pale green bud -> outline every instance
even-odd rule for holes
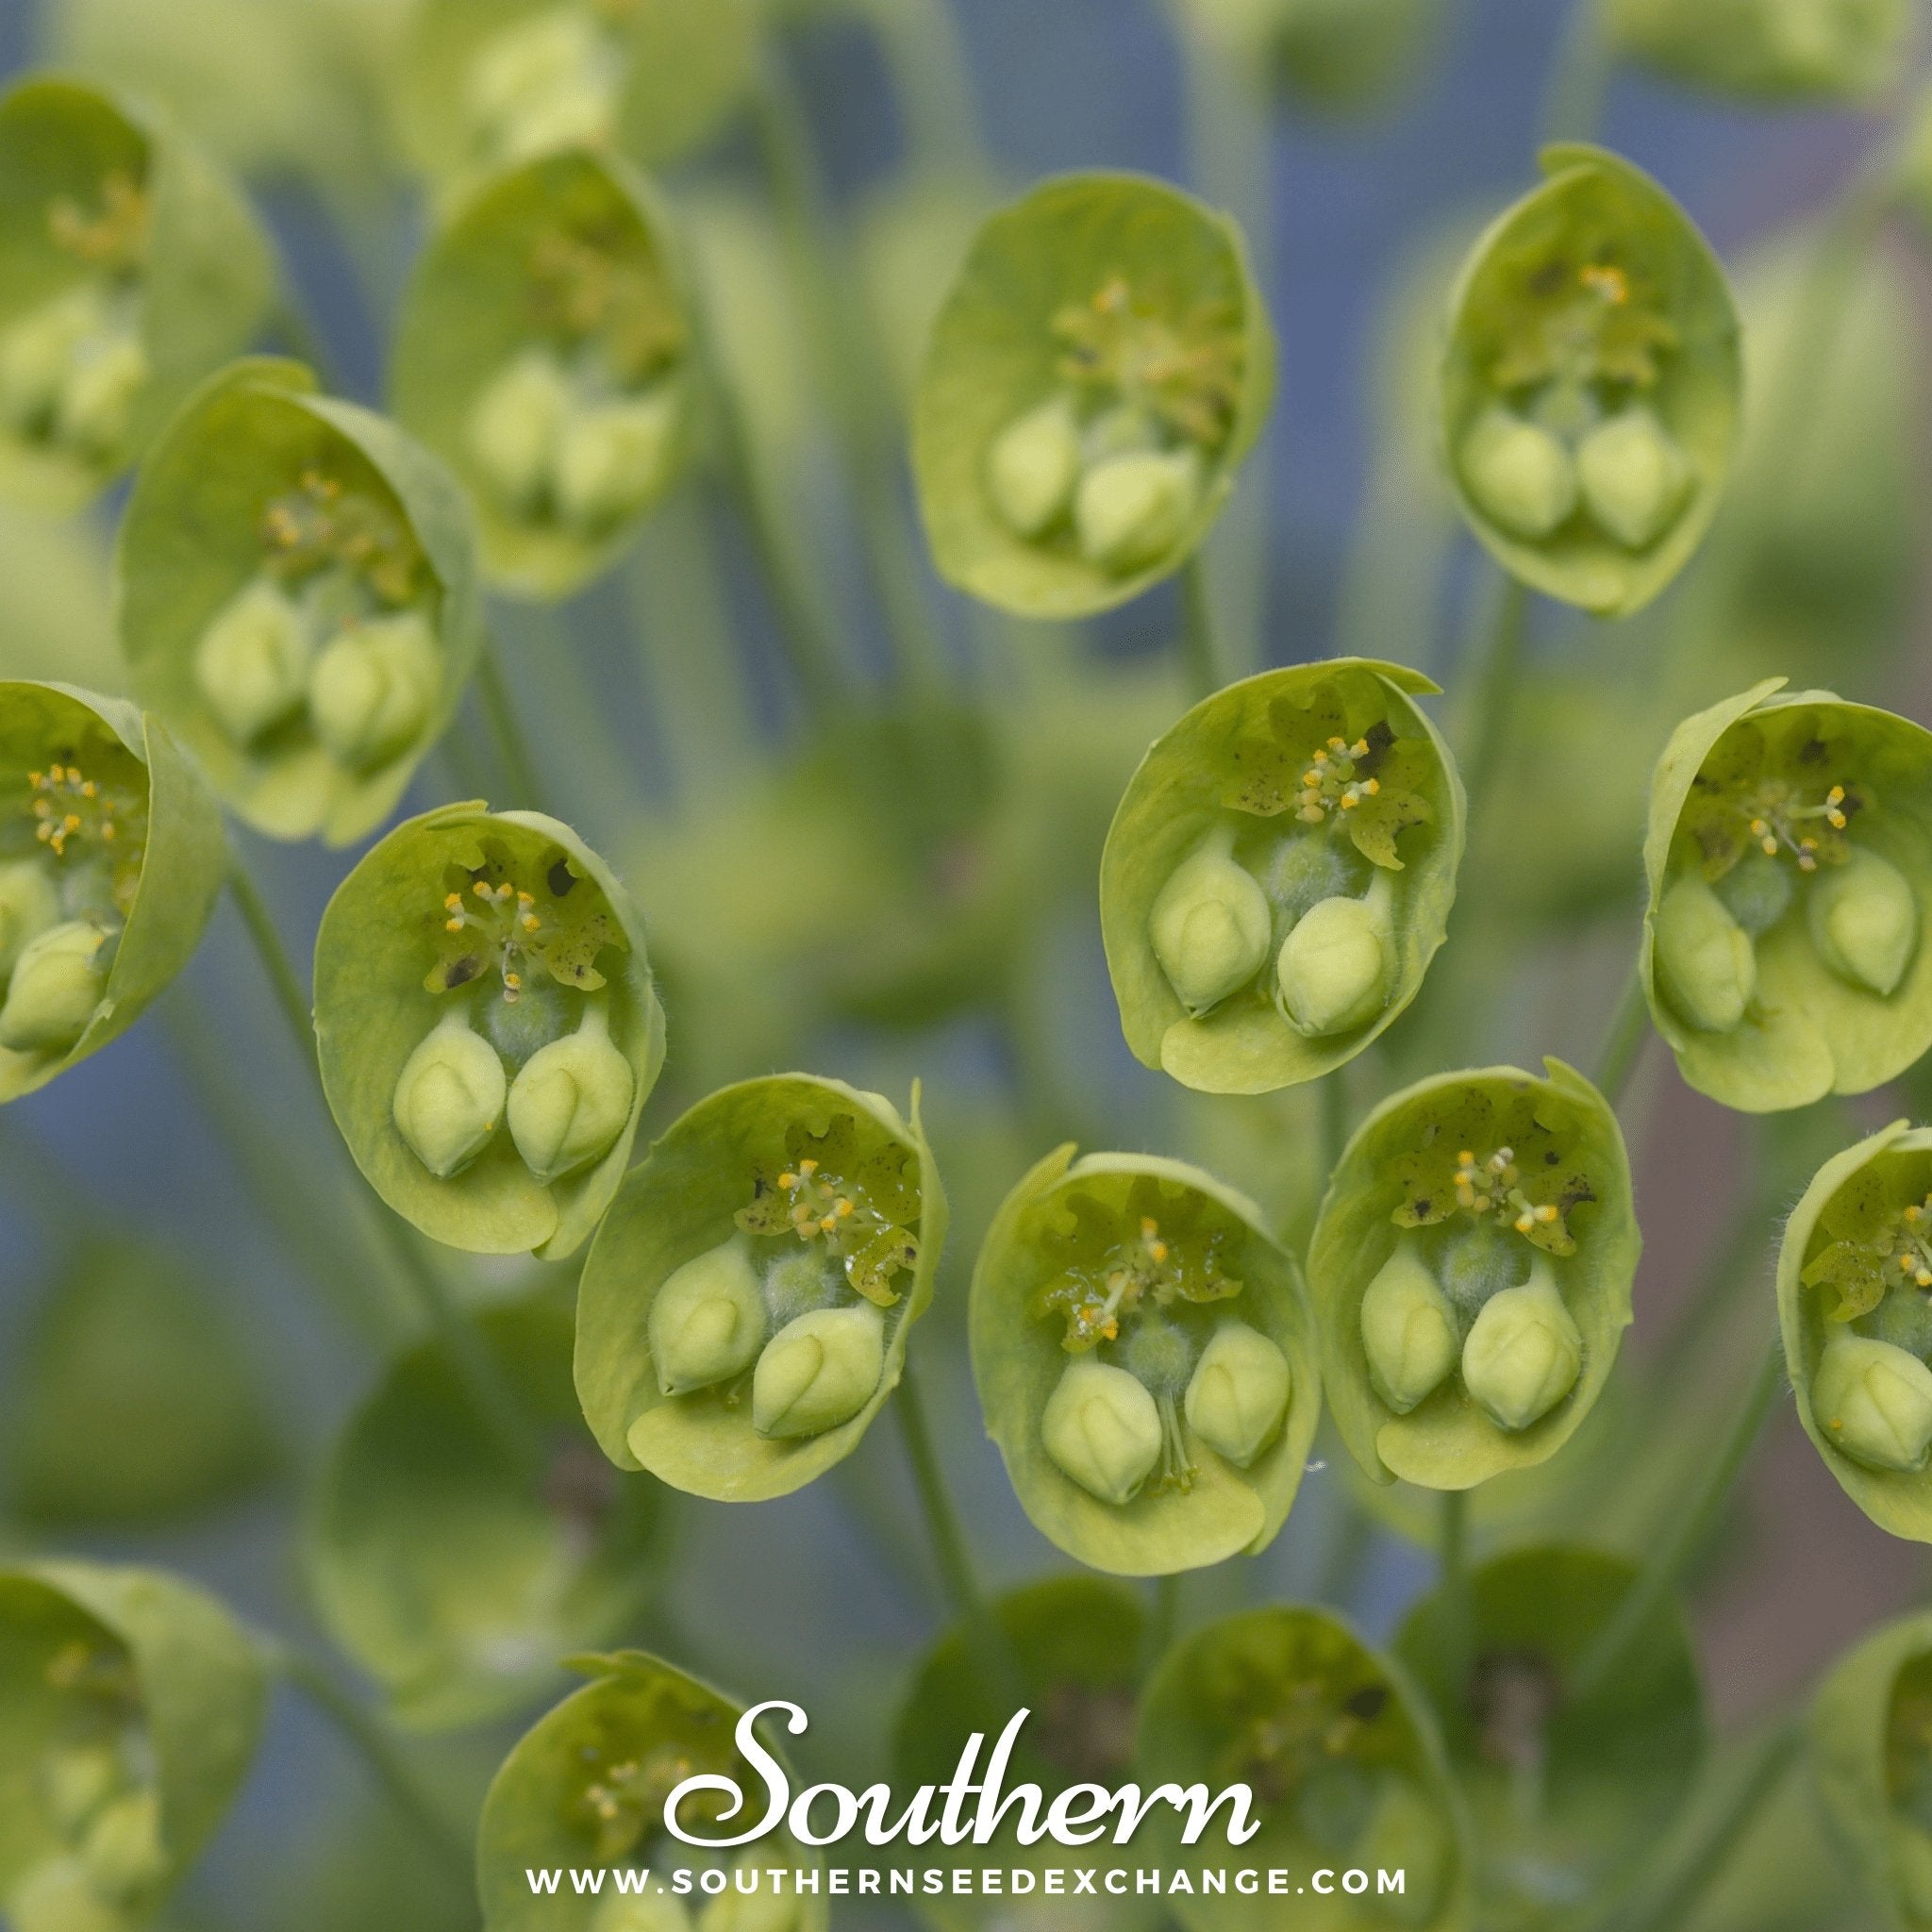
[[[44,865],[39,858],[26,858],[0,866],[0,981],[12,972],[24,949],[35,937],[58,922],[61,908],[58,889]]]
[[[1458,459],[1463,479],[1477,504],[1493,522],[1519,538],[1534,541],[1547,536],[1571,517],[1577,504],[1578,485],[1574,461],[1560,441],[1549,431],[1494,405],[1482,414],[1464,439]]]
[[[1399,1870],[1406,1874],[1402,1893],[1376,1893],[1374,1902],[1377,1913],[1401,1924],[1424,1925],[1435,1922],[1451,1873],[1455,1851],[1446,1820],[1414,1781],[1393,1771],[1383,1778],[1373,1813],[1352,1851],[1353,1860],[1370,1871]]]
[[[494,1132],[505,1107],[508,1084],[502,1061],[488,1042],[473,1031],[466,1008],[454,1005],[406,1061],[393,1093],[392,1115],[399,1133],[425,1166],[439,1178],[452,1178],[481,1153]]]
[[[23,948],[10,977],[4,1005],[0,1005],[0,1047],[22,1053],[63,1053],[75,1044],[95,1012],[106,987],[108,970],[101,957],[108,935],[90,921],[71,921],[44,929]]]
[[[662,383],[655,391],[625,400],[576,410],[567,418],[558,450],[555,487],[559,516],[576,527],[594,530],[608,526],[639,510],[660,491],[672,462],[676,433],[676,405],[672,386]]]
[[[1932,1372],[1924,1361],[1890,1343],[1844,1333],[1834,1337],[1824,1347],[1811,1389],[1812,1412],[1826,1440],[1844,1454],[1870,1468],[1915,1472],[1925,1467],[1932,1445]]]
[[[1041,536],[1067,514],[1081,468],[1080,431],[1070,403],[1056,397],[1011,422],[993,441],[987,459],[987,485],[994,508],[1014,535],[1029,540]]]
[[[124,331],[85,344],[75,358],[71,373],[60,393],[57,413],[57,434],[70,445],[92,454],[107,454],[119,448],[128,434],[134,405],[153,372],[139,335]]]
[[[1690,874],[1679,878],[1663,894],[1655,921],[1655,962],[1664,994],[1670,1005],[1691,1025],[1707,1032],[1728,1032],[1740,1024],[1757,988],[1757,962],[1751,939],[1703,878]]]
[[[793,1438],[818,1435],[853,1418],[875,1391],[883,1370],[885,1331],[883,1313],[868,1301],[849,1307],[816,1310],[796,1318],[775,1335],[758,1358],[753,1384],[753,1421],[758,1432],[768,1437]]]
[[[1234,827],[1217,827],[1173,873],[1154,903],[1148,926],[1152,947],[1177,997],[1191,1016],[1200,1017],[1256,976],[1266,961],[1272,935],[1270,907],[1259,884],[1233,859]]]
[[[1290,1365],[1282,1350],[1274,1341],[1244,1323],[1229,1320],[1218,1324],[1185,1390],[1184,1411],[1190,1430],[1211,1449],[1238,1467],[1247,1468],[1277,1438],[1287,1413],[1291,1383]]]
[[[536,1178],[546,1185],[600,1158],[613,1144],[628,1121],[635,1087],[631,1065],[610,1040],[608,1010],[601,1001],[588,1004],[578,1031],[540,1049],[518,1074],[507,1099],[508,1125],[519,1153]]]
[[[605,1897],[599,1902],[589,1923],[589,1932],[689,1932],[693,1921],[684,1900],[672,1892],[648,1891]]]
[[[518,159],[567,144],[596,144],[608,131],[613,108],[616,77],[607,41],[591,9],[565,4],[538,12],[493,37],[471,66],[463,80],[464,105],[473,123],[489,131],[504,160]]]
[[[1585,504],[1593,519],[1624,548],[1645,550],[1676,522],[1693,480],[1690,467],[1679,445],[1647,407],[1634,406],[1609,418],[1585,439],[1576,455],[1576,473]]]
[[[308,683],[309,709],[317,737],[334,758],[353,771],[370,769],[395,756],[420,733],[436,700],[441,675],[441,657],[427,618],[410,609],[344,629],[317,657]]]
[[[166,1875],[168,1863],[160,1834],[160,1810],[158,1791],[150,1787],[130,1790],[106,1804],[90,1824],[81,1850],[82,1858],[96,1888],[108,1897],[119,1900],[130,1899]]]
[[[1345,1032],[1371,1021],[1385,1007],[1392,975],[1391,887],[1379,872],[1362,899],[1341,894],[1317,903],[1291,930],[1277,958],[1277,1004],[1285,1018],[1303,1035],[1316,1039]]]
[[[734,1238],[685,1262],[663,1282],[653,1301],[648,1321],[648,1342],[661,1393],[675,1395],[731,1379],[752,1367],[767,1337],[767,1313],[756,1270],[743,1242]]]
[[[1890,1863],[1893,1885],[1909,1919],[1915,1923],[1932,1922],[1932,1836],[1916,1824],[1896,1816],[1890,1823]]]
[[[78,1842],[94,1815],[128,1783],[120,1753],[113,1745],[99,1744],[52,1749],[42,1763],[42,1789],[47,1810],[61,1837]]]
[[[1479,1312],[1463,1347],[1461,1368],[1467,1391],[1502,1428],[1524,1430],[1548,1413],[1572,1391],[1580,1374],[1583,1346],[1581,1333],[1564,1303],[1547,1260],[1538,1254],[1527,1283],[1496,1292]]]
[[[1081,552],[1089,561],[1110,573],[1122,575],[1152,564],[1178,541],[1198,506],[1202,482],[1199,453],[1189,448],[1172,452],[1133,453],[1107,458],[1087,469],[1076,491],[1074,516]]]
[[[1081,1356],[1070,1363],[1041,1412],[1041,1438],[1049,1457],[1069,1478],[1101,1500],[1118,1506],[1130,1501],[1160,1459],[1164,1441],[1160,1414],[1152,1395],[1135,1377],[1124,1370]]]
[[[558,445],[573,396],[566,375],[549,351],[532,347],[514,358],[483,388],[471,410],[466,431],[469,454],[493,491],[511,505],[529,508],[541,498],[549,487]]]
[[[0,414],[17,426],[38,432],[51,429],[81,344],[102,326],[104,318],[99,296],[93,289],[83,285],[24,317],[0,334]]]
[[[797,1932],[802,1918],[799,1901],[788,1885],[781,1892],[767,1878],[762,1878],[756,1892],[740,1892],[736,1884],[708,1902],[698,1915],[698,1932]],[[736,1868],[738,1872],[769,1871],[769,1861],[755,1850],[741,1856]]]
[[[196,645],[192,667],[196,688],[225,734],[244,747],[294,712],[305,695],[310,646],[308,634],[297,606],[274,583],[258,577],[232,598],[213,619]]]
[[[1902,873],[1878,853],[1855,847],[1844,864],[1828,869],[1814,878],[1807,907],[1807,923],[1813,946],[1827,968],[1847,980],[1884,997],[1895,992],[1914,957],[1920,939],[1921,915],[1913,888]]]
[[[1360,1309],[1360,1328],[1374,1391],[1396,1414],[1407,1414],[1441,1385],[1456,1367],[1459,1350],[1455,1311],[1437,1277],[1409,1245],[1400,1243],[1368,1286]]]

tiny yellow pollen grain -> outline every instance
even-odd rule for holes
[[[445,896],[444,903],[446,908],[453,911],[458,908],[461,904],[460,893],[451,892]]]
[[[1157,1241],[1151,1244],[1149,1252],[1153,1259],[1158,1263],[1163,1263],[1168,1259],[1170,1252],[1168,1245],[1163,1241]]]
[[[1553,1205],[1545,1204],[1536,1208],[1536,1217],[1538,1221],[1547,1224],[1556,1222],[1558,1217],[1558,1209]]]
[[[834,1211],[839,1219],[848,1218],[855,1212],[855,1205],[850,1198],[841,1196],[838,1201]]]
[[[1843,1425],[1841,1420],[1836,1417],[1831,1419],[1829,1425],[1833,1430],[1841,1430]]]
[[[1366,781],[1364,789],[1370,796],[1378,795],[1381,789],[1378,779],[1372,777]]]
[[[796,1186],[800,1176],[793,1171],[788,1170],[781,1173],[778,1177],[778,1185],[782,1188],[789,1190]]]
[[[1753,835],[1761,838],[1767,831],[1766,822],[1761,818],[1754,818],[1750,823],[1750,829]]]
[[[1535,1216],[1529,1213],[1525,1213],[1519,1216],[1514,1224],[1517,1231],[1525,1234],[1531,1232],[1536,1224]]]
[[[111,821],[102,824],[100,835],[104,841],[110,841],[116,837],[117,827]]]
[[[464,927],[464,921],[458,917],[445,921],[445,930],[452,933],[460,932]]]
[[[1768,856],[1775,856],[1778,848],[1776,840],[1770,836],[1765,836],[1760,841],[1761,850]]]
[[[837,1216],[828,1215],[822,1218],[819,1222],[819,1225],[822,1231],[828,1233],[833,1232],[837,1224]]]
[[[486,902],[491,897],[490,886],[487,881],[479,880],[473,885],[473,891],[475,895]]]
[[[1457,1154],[1457,1160],[1460,1165],[1473,1166],[1474,1162],[1474,1156],[1472,1150],[1464,1149]]]
[[[533,933],[541,929],[541,921],[535,914],[525,914],[522,922],[523,926],[525,931]]]

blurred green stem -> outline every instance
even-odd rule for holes
[[[1318,1081],[1316,1086],[1322,1141],[1322,1191],[1325,1193],[1326,1188],[1341,1159],[1349,1135],[1349,1105],[1345,1066],[1334,1070]]]
[[[1180,1633],[1182,1607],[1182,1576],[1177,1573],[1157,1578],[1153,1612],[1149,1624],[1149,1669],[1155,1668],[1173,1647]]]
[[[518,808],[557,816],[520,721],[515,701],[507,679],[496,637],[486,633],[477,659],[475,676],[475,687]]]
[[[1594,1058],[1591,1079],[1612,1107],[1616,1108],[1650,1035],[1649,1012],[1638,963],[1632,963]]]
[[[474,1881],[473,1848],[422,1785],[390,1729],[339,1685],[325,1665],[290,1646],[273,1643],[268,1655],[274,1669],[325,1718],[358,1757],[420,1838],[425,1850],[467,1889]]]
[[[1183,651],[1192,695],[1197,700],[1207,699],[1222,689],[1228,679],[1223,642],[1216,627],[1211,592],[1207,568],[1199,549],[1194,552],[1179,573]]]
[[[1644,1626],[1668,1602],[1717,1523],[1758,1440],[1767,1416],[1786,1377],[1782,1338],[1774,1337],[1744,1391],[1725,1437],[1709,1455],[1698,1477],[1679,1495],[1674,1519],[1648,1541],[1641,1568],[1571,1674],[1566,1694],[1572,1705],[1584,1702],[1608,1687]]]
[[[1445,1610],[1451,1683],[1465,1685],[1474,1667],[1475,1647],[1475,1616],[1469,1557],[1469,1491],[1444,1491],[1441,1497],[1438,1586]]]
[[[871,0],[867,10],[891,73],[907,133],[913,172],[981,178],[991,174],[971,87],[971,64],[951,0]]]
[[[1584,142],[1598,139],[1615,58],[1603,29],[1601,0],[1572,0],[1547,85],[1541,123],[1541,140],[1544,142]]]
[[[1463,662],[1459,746],[1462,756],[1462,775],[1470,803],[1470,846],[1477,848],[1495,773],[1507,746],[1515,711],[1527,616],[1528,591],[1519,579],[1506,573],[1495,585],[1490,604]]]

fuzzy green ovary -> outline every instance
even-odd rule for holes
[[[488,1146],[504,1113],[508,1083],[503,1064],[491,1045],[474,1031],[466,1005],[453,1005],[404,1064],[394,1091],[392,1115],[399,1133],[425,1167],[440,1179],[450,1179],[469,1166]]]
[[[1486,1303],[1471,1327],[1461,1357],[1462,1379],[1470,1394],[1499,1426],[1513,1432],[1528,1428],[1557,1407],[1573,1391],[1581,1375],[1583,1339],[1562,1298],[1547,1260],[1540,1255],[1532,1262],[1530,1277],[1524,1285],[1500,1291]]]
[[[1244,1323],[1229,1320],[1217,1326],[1187,1384],[1183,1411],[1192,1435],[1237,1467],[1248,1468],[1278,1437],[1287,1414],[1291,1389],[1291,1374],[1284,1352],[1271,1340]]]
[[[441,653],[426,617],[409,609],[343,629],[316,658],[307,685],[309,714],[318,739],[341,766],[357,773],[375,769],[403,751],[422,731],[431,713],[441,681]]]
[[[1698,1030],[1716,1033],[1732,1032],[1742,1022],[1757,988],[1757,960],[1752,940],[1715,891],[1699,875],[1686,874],[1668,887],[1655,919],[1655,962],[1664,997],[1684,1020]]]
[[[660,1392],[673,1396],[731,1380],[751,1368],[764,1345],[768,1328],[767,1309],[749,1251],[741,1239],[733,1238],[682,1264],[667,1278],[653,1300],[648,1324],[648,1342]]]
[[[1212,831],[1173,873],[1154,903],[1148,933],[1155,955],[1182,1006],[1197,1020],[1257,976],[1266,962],[1272,936],[1272,916],[1263,889],[1232,857],[1235,833],[1231,824]]]
[[[0,1046],[17,1053],[64,1054],[78,1042],[105,992],[111,960],[110,935],[92,920],[71,920],[47,927],[22,947],[8,977],[4,1004],[0,1004]]]
[[[753,1423],[759,1435],[784,1440],[816,1436],[850,1421],[876,1391],[884,1366],[885,1323],[881,1311],[868,1301],[851,1306],[815,1310],[796,1318],[774,1336],[758,1358],[753,1379]]]
[[[1854,1460],[1880,1471],[1915,1472],[1924,1469],[1932,1447],[1932,1370],[1922,1360],[1891,1343],[1841,1333],[1825,1343],[1810,1390],[1813,1417],[1828,1442]]]
[[[493,36],[471,63],[461,82],[462,106],[475,143],[487,158],[508,162],[576,143],[602,144],[614,123],[622,69],[621,52],[588,8],[566,4],[534,15]]]
[[[589,1002],[577,1030],[541,1048],[522,1068],[509,1089],[507,1108],[509,1128],[519,1154],[538,1182],[547,1186],[601,1158],[615,1143],[628,1121],[636,1084],[630,1064],[610,1039],[608,1008],[603,1001]]]
[[[1454,1308],[1438,1279],[1412,1246],[1402,1242],[1372,1280],[1363,1299],[1359,1324],[1372,1385],[1379,1398],[1397,1414],[1407,1414],[1434,1392],[1455,1371],[1460,1355],[1460,1332]]]
[[[1828,969],[1853,985],[1884,997],[1896,991],[1917,952],[1922,917],[1913,888],[1897,867],[1870,849],[1854,846],[1844,863],[1821,874],[1813,881],[1807,908],[1807,925],[1813,947]]]
[[[0,332],[0,416],[21,436],[49,443],[92,461],[109,457],[126,438],[135,402],[152,372],[131,308],[91,281],[67,291]]]
[[[1388,874],[1378,871],[1362,899],[1341,894],[1319,902],[1290,930],[1277,957],[1277,1007],[1291,1026],[1307,1037],[1323,1038],[1347,1032],[1369,1023],[1386,1008],[1394,972],[1393,888]]]
[[[1124,1369],[1082,1356],[1068,1364],[1041,1413],[1041,1440],[1049,1457],[1067,1477],[1101,1501],[1119,1507],[1131,1502],[1161,1459],[1165,1440],[1162,1418],[1154,1397],[1140,1380]]]

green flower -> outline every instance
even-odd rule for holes
[[[180,134],[117,94],[66,78],[36,75],[17,84],[0,101],[0,203],[10,211],[0,256],[0,495],[43,513],[76,510],[130,465],[187,392],[254,337],[274,297],[275,275],[271,247],[242,195]]]
[[[718,1500],[748,1501],[791,1493],[851,1454],[900,1379],[910,1325],[928,1307],[947,1216],[944,1198],[914,1103],[910,1124],[881,1096],[796,1074],[748,1081],[710,1095],[675,1124],[625,1182],[597,1235],[580,1280],[576,1379],[583,1409],[607,1457],[624,1470],[646,1469],[672,1486]]]
[[[1873,1521],[1893,1535],[1932,1542],[1932,1130],[1908,1128],[1900,1122],[1824,1163],[1787,1222],[1778,1260],[1778,1300],[1787,1362],[1802,1423],[1840,1484]]]
[[[724,1838],[741,1832],[763,1812],[766,1794],[761,1777],[737,1751],[734,1733],[742,1709],[725,1696],[658,1658],[636,1651],[573,1660],[591,1681],[550,1710],[517,1742],[489,1788],[478,1830],[477,1867],[485,1932],[548,1932],[560,1925],[591,1932],[663,1932],[655,1894],[649,1915],[632,1918],[638,1898],[582,1899],[571,1905],[532,1893],[530,1868],[641,1868],[661,1873],[706,1859],[663,1828],[666,1801],[686,1779],[705,1776],[736,1785],[735,1794],[714,1790],[688,1795],[679,1808],[678,1824],[693,1836]],[[783,1828],[746,1850],[739,1866],[816,1870],[824,1862],[817,1849],[797,1845]],[[789,1887],[781,1897],[795,1911],[769,1922],[783,1932],[824,1932],[829,1917],[822,1880],[795,1900]],[[739,1932],[765,1922],[721,1911],[714,1903],[697,1918],[701,1932]]]
[[[1039,186],[984,224],[934,326],[914,410],[913,457],[926,529],[941,575],[985,601],[1025,617],[1090,615],[1124,603],[1180,566],[1208,533],[1266,417],[1274,384],[1274,336],[1239,233],[1232,224],[1170,186],[1141,176],[1099,173],[1060,176]]]
[[[1296,108],[1324,114],[1353,115],[1381,108],[1415,75],[1436,41],[1444,12],[1440,0],[1174,0],[1181,16],[1252,69],[1274,82]]]
[[[756,48],[751,11],[742,0],[428,0],[411,18],[401,58],[398,90],[402,133],[419,166],[445,186],[566,148],[612,148],[632,161],[651,166],[675,158],[711,136],[749,85]]]
[[[1127,1042],[1140,1059],[1203,1091],[1260,1092],[1317,1078],[1354,1057],[1408,1007],[1444,934],[1464,842],[1464,795],[1447,748],[1412,696],[1437,689],[1415,673],[1371,660],[1345,658],[1262,674],[1200,703],[1150,749],[1120,802],[1101,863],[1101,914],[1110,973]]]
[[[555,1690],[560,1658],[628,1630],[662,1578],[671,1500],[656,1484],[617,1482],[579,1424],[571,1377],[572,1326],[567,1305],[543,1296],[493,1307],[477,1319],[482,1341],[546,1446],[541,1469],[510,1474],[469,1390],[440,1342],[420,1343],[391,1365],[336,1441],[306,1527],[305,1566],[319,1613],[333,1641],[383,1688],[396,1719],[415,1729],[439,1730],[491,1722]]]
[[[972,1735],[996,1740],[1022,1704],[1033,1713],[1016,1740],[1006,1788],[1031,1782],[1041,1788],[1044,1816],[1060,1794],[1083,1783],[1113,1790],[1134,1778],[1137,1696],[1149,1663],[1147,1621],[1139,1594],[1125,1584],[1087,1574],[1066,1574],[1032,1583],[991,1601],[988,1621],[1003,1641],[1014,1681],[1005,1684],[989,1671],[983,1639],[970,1628],[954,1626],[918,1660],[899,1707],[891,1736],[891,1784],[902,1793],[950,1779]],[[1045,1932],[1069,1923],[1070,1906],[1036,1891],[994,1898],[942,1895],[915,1901],[922,1919],[941,1932],[1017,1925],[1024,1932]],[[926,1846],[925,1858],[962,1866],[1039,1871],[1066,1863],[1067,1850],[1048,1837],[1030,1846],[1020,1843],[1010,1810],[989,1845]],[[1165,1921],[1160,1900],[1130,1895],[1113,1900],[1108,1932],[1150,1932]],[[1124,1867],[1139,1862],[1138,1842],[1119,1848],[1106,1839],[1079,1850],[1083,1865]]]
[[[1074,1160],[1071,1145],[1041,1160],[1007,1197],[974,1266],[971,1308],[972,1363],[988,1425],[1028,1517],[1058,1547],[1091,1567],[1123,1574],[1169,1574],[1268,1547],[1291,1510],[1318,1420],[1321,1395],[1298,1268],[1264,1230],[1258,1208],[1197,1169],[1156,1158],[1100,1154]]]
[[[1867,102],[1886,93],[1903,71],[1913,37],[1914,12],[1908,0],[1705,0],[1688,8],[1668,0],[1602,0],[1603,29],[1615,51],[1663,75],[1699,88],[1755,101],[1799,103]]]
[[[134,1932],[145,1926],[221,1824],[250,1765],[266,1711],[263,1664],[251,1640],[202,1591],[159,1574],[72,1562],[38,1564],[0,1574],[0,1762],[7,1766],[6,1831],[0,1835],[0,1907],[21,1932]]]
[[[1637,1566],[1624,1557],[1565,1544],[1535,1544],[1489,1559],[1472,1573],[1466,1600],[1433,1591],[1409,1610],[1394,1646],[1434,1707],[1474,1829],[1481,1924],[1502,1925],[1552,1924],[1552,1902],[1592,1898],[1640,1866],[1675,1824],[1697,1781],[1709,1740],[1697,1658],[1684,1617],[1673,1603],[1657,1607],[1632,1639],[1613,1685],[1580,1698],[1568,1695],[1567,1681],[1636,1579]]]
[[[1190,1634],[1159,1663],[1143,1695],[1138,1753],[1143,1782],[1250,1787],[1259,1833],[1235,1855],[1243,1864],[1306,1873],[1318,1868],[1406,1871],[1403,1892],[1349,1899],[1341,1893],[1311,1909],[1309,1924],[1339,1927],[1389,1923],[1440,1932],[1466,1924],[1474,1863],[1466,1824],[1435,1724],[1402,1666],[1367,1646],[1345,1623],[1325,1610],[1286,1605],[1230,1617]],[[1259,1932],[1282,1923],[1282,1906],[1264,1895],[1210,1894],[1204,1889],[1168,1899],[1186,1932]],[[1194,1848],[1181,1843],[1179,1814],[1159,1807],[1135,1840],[1141,1862],[1191,1870],[1221,1868],[1231,1862],[1220,1817]]]
[[[1932,1919],[1932,1619],[1918,1611],[1887,1624],[1864,1637],[1837,1662],[1813,1698],[1805,1731],[1811,1783],[1835,1846],[1883,1911],[1885,1923],[1905,1932]]]
[[[1654,1017],[1689,1084],[1740,1111],[1765,1112],[1802,1107],[1829,1093],[1860,1093],[1896,1076],[1932,1046],[1932,950],[1921,942],[1932,876],[1932,735],[1909,721],[1820,691],[1787,692],[1773,679],[1683,722],[1666,748],[1654,777],[1644,857],[1651,896],[1642,965]]]
[[[1435,1490],[1462,1490],[1548,1459],[1572,1437],[1603,1391],[1631,1315],[1631,1286],[1641,1247],[1625,1147],[1614,1113],[1594,1087],[1564,1063],[1549,1058],[1543,1079],[1510,1067],[1439,1075],[1391,1096],[1356,1130],[1331,1179],[1309,1250],[1308,1274],[1336,1425],[1363,1471],[1380,1484],[1399,1478]]]
[[[637,913],[618,880],[569,828],[540,814],[449,806],[400,824],[362,858],[332,897],[317,937],[314,1009],[323,1077],[333,1114],[358,1166],[389,1206],[433,1238],[478,1253],[570,1255],[588,1239],[620,1185],[641,1114],[663,1061],[663,1020]]]
[[[1722,267],[1685,212],[1648,176],[1605,150],[1566,144],[1543,153],[1545,182],[1494,222],[1470,256],[1454,297],[1441,380],[1441,435],[1450,475],[1474,530],[1507,570],[1530,587],[1604,616],[1626,616],[1649,603],[1680,573],[1712,522],[1733,459],[1742,385],[1738,320]]]
[[[471,514],[455,481],[435,458],[392,425],[353,405],[323,398],[299,364],[258,359],[238,363],[198,390],[169,425],[138,476],[116,554],[123,641],[136,694],[181,737],[227,805],[255,828],[274,837],[352,843],[390,816],[454,711],[480,640]]]
[[[494,582],[512,593],[552,601],[574,591],[608,563],[680,473],[690,441],[693,397],[690,311],[667,213],[649,186],[616,158],[574,150],[533,159],[482,182],[449,220],[420,261],[399,319],[392,383],[398,418],[451,466],[476,504],[484,568]]]
[[[34,1091],[126,1030],[189,960],[199,942],[225,875],[226,849],[218,808],[195,771],[157,721],[122,702],[54,684],[0,681],[0,1105]]]

